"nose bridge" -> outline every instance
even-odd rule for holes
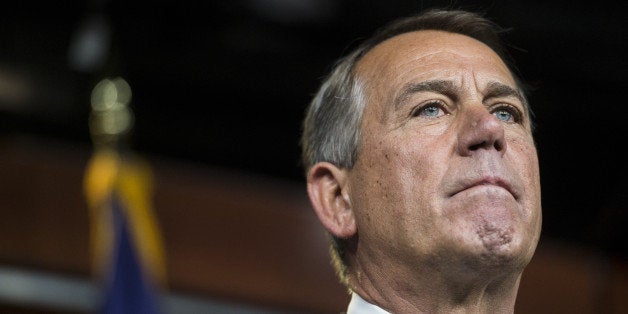
[[[460,122],[458,134],[458,150],[461,155],[466,156],[472,155],[477,151],[482,149],[487,150],[493,150],[503,155],[506,150],[506,146],[503,122],[502,122],[494,115],[481,103],[472,103],[462,107],[461,113],[462,117]]]

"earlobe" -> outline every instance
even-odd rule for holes
[[[335,236],[341,238],[347,238],[353,236],[357,230],[349,196],[347,188],[347,171],[327,162],[321,162],[314,165],[309,171],[307,177],[307,189],[311,204],[319,219],[326,229]]]

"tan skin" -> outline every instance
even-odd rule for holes
[[[345,238],[358,236],[357,249],[350,254],[349,287],[368,301],[394,313],[442,312],[480,313],[513,312],[521,273],[533,255],[541,231],[541,198],[538,159],[525,104],[507,67],[489,47],[467,36],[437,31],[419,31],[399,35],[380,44],[365,55],[356,68],[357,77],[364,83],[367,102],[361,126],[359,154],[353,169],[342,169],[324,162],[313,165],[308,174],[308,190],[314,209],[324,226],[334,235]]]

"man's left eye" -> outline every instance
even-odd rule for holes
[[[521,118],[517,111],[515,109],[507,107],[503,107],[493,111],[493,113],[492,114],[496,116],[499,120],[506,122],[515,123],[519,122]]]
[[[422,115],[428,116],[431,117],[436,117],[440,115],[441,111],[441,110],[439,107],[435,106],[427,106],[422,109]]]

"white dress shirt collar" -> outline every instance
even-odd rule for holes
[[[375,305],[368,302],[362,298],[356,293],[352,293],[352,295],[346,314],[390,314],[389,312]]]

